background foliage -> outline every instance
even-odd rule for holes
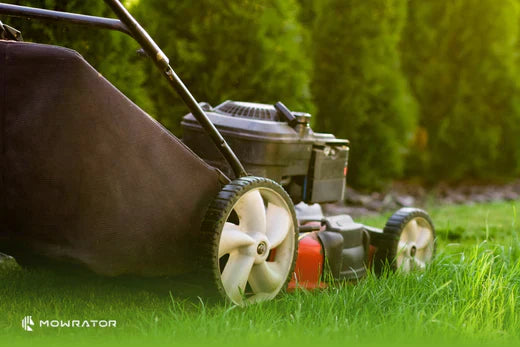
[[[316,10],[317,15],[313,26],[314,60],[314,74],[312,84],[313,99],[317,108],[316,123],[320,131],[333,131],[338,136],[351,140],[351,165],[348,176],[355,184],[365,187],[378,187],[385,181],[401,174],[403,166],[403,153],[411,137],[416,117],[414,101],[411,97],[401,71],[398,47],[401,31],[406,19],[406,2],[402,0],[383,1],[379,0],[322,0]],[[330,16],[333,13],[341,14],[336,16]]]
[[[427,175],[431,179],[447,179],[456,180],[469,177],[483,179],[489,179],[504,175],[518,174],[520,149],[520,125],[518,73],[518,52],[519,2],[515,0],[496,1],[492,0],[482,0],[477,3],[471,0],[448,1],[422,0],[410,0],[409,5],[409,20],[403,36],[401,49],[404,63],[404,69],[420,107],[420,125],[425,139],[413,148],[416,161],[410,163],[411,170]]]
[[[520,0],[444,0],[268,0],[260,2],[251,0],[199,0],[195,1],[133,0],[126,3],[170,57],[172,64],[198,100],[217,104],[227,99],[272,103],[281,100],[292,109],[313,113],[315,130],[331,132],[351,140],[350,185],[368,189],[380,188],[393,179],[420,177],[428,182],[469,180],[507,180],[520,174],[520,110],[518,76],[519,58]],[[6,22],[22,30],[26,40],[63,45],[80,51],[90,63],[140,106],[180,136],[179,120],[187,111],[146,61],[138,58],[135,52],[139,47],[121,34],[53,24],[1,18]],[[110,15],[102,1],[58,0],[18,0],[11,3],[98,15]]]

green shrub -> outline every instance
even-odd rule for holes
[[[426,175],[432,180],[459,180],[465,178],[487,179],[518,174],[520,154],[520,119],[518,77],[516,64],[519,16],[518,2],[514,0],[484,0],[477,2],[470,0],[443,2],[435,0],[409,0],[409,19],[403,35],[403,64],[415,96],[420,106],[420,125],[424,133],[422,145],[414,148],[415,155],[410,166],[411,173]]]
[[[392,178],[400,177],[403,167],[403,156],[412,136],[416,115],[415,103],[408,90],[406,82],[402,76],[398,48],[401,30],[406,18],[406,0],[320,0],[316,7],[317,13],[313,31],[314,53],[314,73],[312,85],[313,100],[317,108],[316,124],[319,130],[332,132],[351,141],[351,151],[349,173],[349,181],[355,186],[365,188],[379,188]]]

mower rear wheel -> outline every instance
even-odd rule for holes
[[[244,177],[235,180],[225,186],[210,206],[202,225],[203,245],[203,253],[201,258],[200,271],[207,280],[206,287],[235,304],[239,305],[272,299],[286,288],[293,272],[297,254],[297,222],[293,204],[289,196],[279,184],[269,179],[257,177]]]
[[[416,270],[424,270],[427,264],[432,261],[436,250],[435,229],[430,217],[425,211],[415,208],[402,208],[392,215],[387,222],[384,228],[383,233],[388,235],[392,241],[389,241],[386,247],[384,246],[378,248],[374,257],[374,269],[376,273],[381,273],[384,266],[388,264],[391,270],[406,273]]]

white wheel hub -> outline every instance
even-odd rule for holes
[[[432,261],[434,250],[434,235],[431,224],[425,219],[421,217],[415,217],[408,222],[403,229],[400,238],[398,242],[397,257],[396,256],[398,270],[405,272],[409,272],[413,270],[421,270],[425,268],[428,263]]]
[[[228,255],[227,261],[221,270],[221,281],[228,297],[236,304],[240,304],[272,299],[279,293],[286,281],[293,261],[295,244],[295,228],[289,207],[283,198],[273,190],[266,188],[257,188],[247,192],[239,198],[232,208],[238,218],[238,223],[232,223],[229,216],[223,228],[219,244],[219,260]]]

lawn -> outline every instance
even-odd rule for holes
[[[243,308],[211,303],[184,295],[186,288],[178,289],[178,285],[166,280],[136,279],[110,279],[81,275],[68,276],[40,270],[23,270],[11,262],[0,267],[0,342],[10,346],[39,343],[53,345],[162,345],[166,343],[177,345],[288,345],[383,345],[476,344],[520,344],[520,306],[519,293],[520,275],[518,227],[520,222],[517,212],[520,202],[502,202],[469,206],[445,206],[428,208],[437,227],[438,251],[436,260],[425,272],[407,275],[387,274],[380,278],[371,276],[355,284],[338,285],[322,291],[285,294],[276,300]],[[117,328],[34,328],[34,332],[25,332],[21,327],[22,318],[30,315],[35,320],[117,320]],[[389,215],[363,218],[359,221],[381,227]]]

